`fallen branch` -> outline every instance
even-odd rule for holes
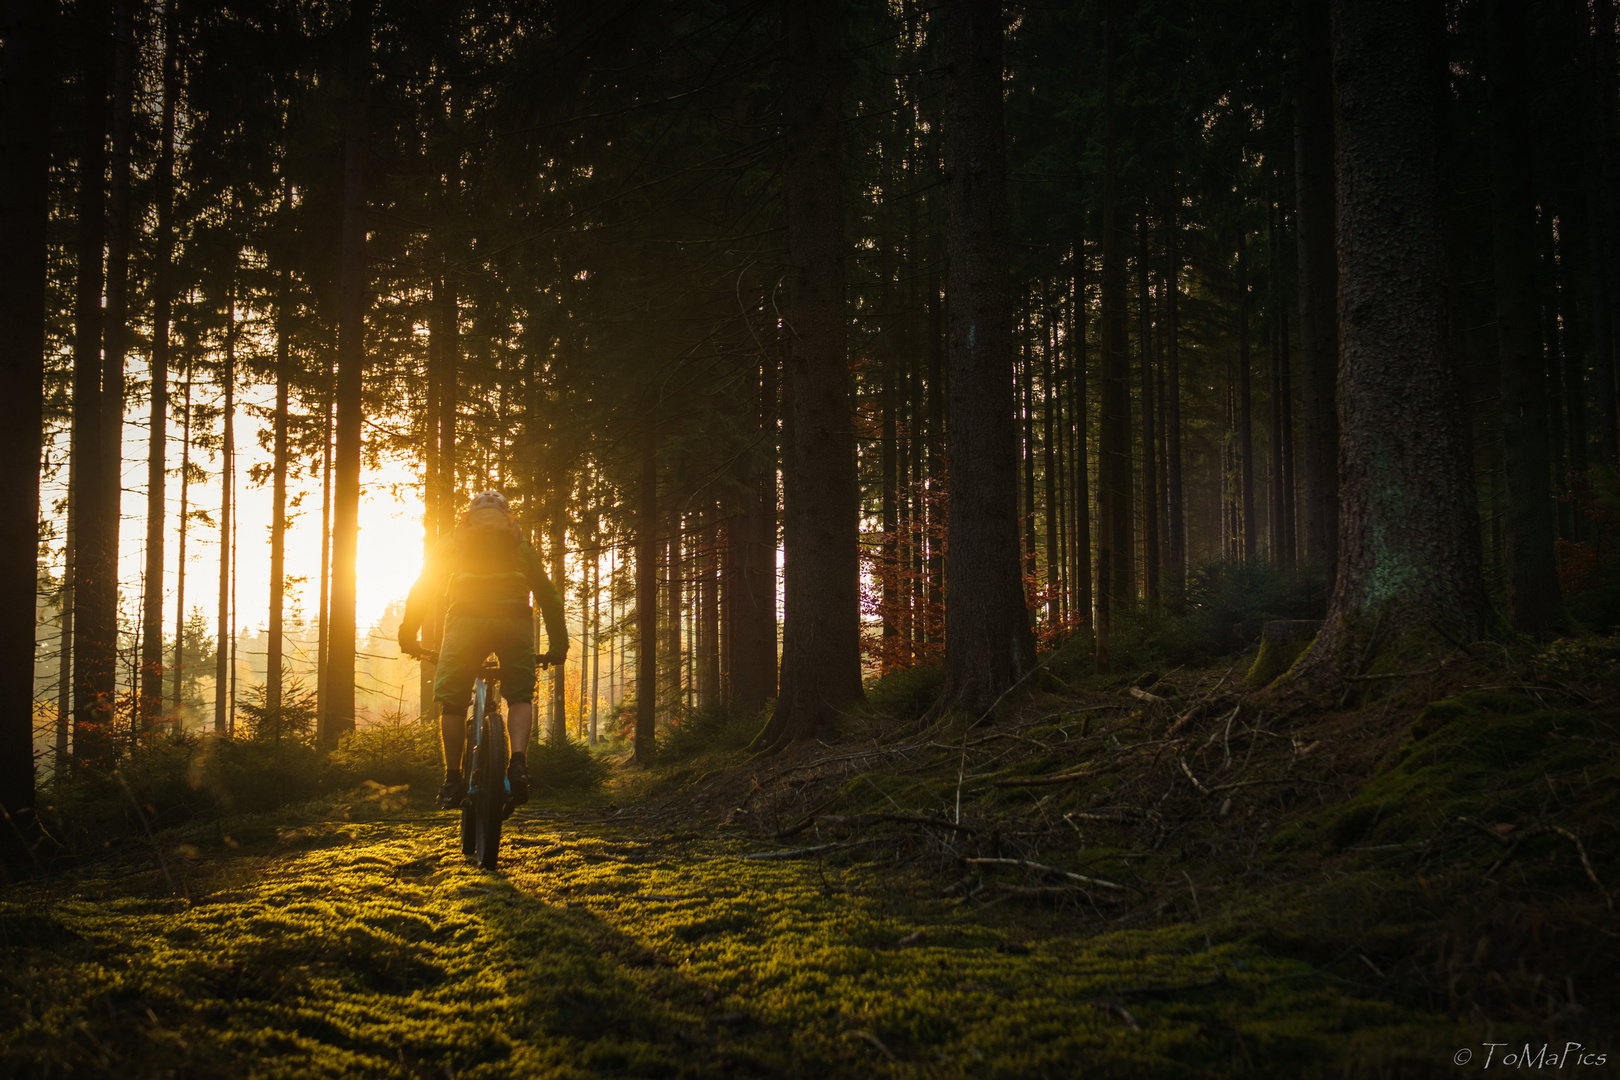
[[[860,1030],[849,1033],[851,1036],[866,1043],[878,1051],[889,1061],[893,1062],[898,1060],[895,1054],[887,1048],[885,1044],[875,1035],[867,1031]]]
[[[888,822],[934,826],[969,835],[976,833],[977,829],[944,819],[915,814],[880,812],[871,814],[851,815],[822,815],[820,820],[828,823],[850,827],[861,827],[876,822]]]
[[[798,823],[784,830],[779,830],[776,835],[777,839],[786,839],[798,834],[813,825],[819,813],[837,801],[840,795],[837,794],[825,801],[812,810]]]
[[[1198,791],[1206,795],[1211,793],[1210,789],[1206,788],[1196,777],[1192,772],[1184,758],[1181,758],[1179,762],[1181,770]]]
[[[1090,1002],[1091,1006],[1116,1017],[1121,1020],[1132,1030],[1140,1030],[1140,1026],[1135,1017],[1118,1002],[1105,1000],[1095,1000]]]
[[[854,848],[875,843],[878,838],[869,838],[864,840],[824,844],[806,848],[750,853],[739,856],[740,859],[762,861],[781,860],[808,856],[837,850]]]
[[[1101,770],[1092,769],[1052,776],[1029,778],[1021,778],[998,781],[990,785],[997,788],[1008,787],[1025,787],[1048,786],[1062,784],[1097,775]]]
[[[1130,696],[1151,704],[1164,705],[1168,705],[1168,699],[1151,693],[1133,685],[1129,690]]]
[[[1565,837],[1575,844],[1587,876],[1603,897],[1606,906],[1610,911],[1614,910],[1613,897],[1598,879],[1583,843],[1574,833],[1560,827],[1553,826],[1551,830]]]
[[[1127,890],[1131,887],[1105,880],[1078,874],[1059,868],[1033,862],[1028,860],[1004,858],[972,858],[964,860],[969,865],[1006,866],[1023,868],[1088,885],[1117,890]]]
[[[1061,896],[1084,896],[1089,900],[1115,903],[1124,902],[1124,898],[1113,896],[1096,896],[1084,887],[1076,885],[1026,886],[999,884],[989,886],[991,891],[1006,895],[1032,897]]]

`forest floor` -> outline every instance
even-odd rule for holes
[[[1238,667],[1035,692],[979,725],[861,719],[836,742],[800,744],[772,757],[719,749],[639,774],[617,769],[610,789],[592,797],[538,797],[510,820],[499,873],[475,871],[460,858],[452,815],[427,809],[404,792],[372,786],[350,800],[190,826],[0,889],[0,1068],[3,1076],[868,1077],[1429,1077],[1471,1075],[1522,1051],[1582,1076],[1620,1073],[1620,937],[1611,890],[1620,886],[1620,711],[1602,679],[1464,662],[1351,688],[1378,700],[1304,701],[1285,691],[1237,692]]]

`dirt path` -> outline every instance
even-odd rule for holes
[[[761,844],[717,834],[660,835],[586,814],[569,821],[544,808],[526,808],[509,829],[504,870],[491,876],[466,866],[452,846],[450,815],[405,811],[374,821],[259,822],[236,837],[191,838],[157,867],[149,852],[0,892],[0,941],[7,955],[0,987],[0,1073],[18,1076],[695,1076],[1177,1076],[1452,1075],[1448,1059],[1464,1035],[1437,1018],[1411,1014],[1241,940],[1212,940],[1191,924],[1096,935],[1012,906],[974,913],[886,867],[883,851],[861,851],[866,863],[749,859]],[[1357,1041],[1373,1039],[1388,1070],[1340,1070]]]

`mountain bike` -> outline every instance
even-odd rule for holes
[[[466,741],[463,762],[467,769],[467,793],[461,808],[460,835],[463,854],[482,870],[493,871],[497,868],[498,849],[502,825],[514,808],[506,766],[509,759],[506,725],[497,705],[495,688],[502,679],[499,665],[486,660],[474,682],[471,712],[466,724]],[[430,650],[419,650],[420,658],[438,662],[438,654]],[[550,665],[537,655],[537,665],[543,669]]]

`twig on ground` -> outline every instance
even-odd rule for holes
[[[1565,837],[1575,844],[1587,876],[1603,897],[1606,906],[1610,912],[1614,910],[1613,897],[1598,879],[1583,843],[1576,834],[1561,827],[1553,826],[1551,830]]]
[[[749,853],[738,857],[746,860],[767,861],[797,858],[827,852],[864,846],[877,842],[878,838],[869,838],[861,840],[818,845],[806,848]]]
[[[1168,699],[1151,693],[1139,687],[1133,686],[1128,689],[1131,696],[1153,705],[1168,705]]]
[[[776,834],[777,839],[785,839],[798,834],[813,825],[819,813],[835,803],[839,797],[839,793],[828,799],[809,812],[803,819],[796,824],[784,830],[779,830]]]
[[[1102,879],[1085,876],[1061,869],[1027,860],[1007,858],[971,858],[964,861],[970,865],[1002,866],[1019,867],[1089,885],[1116,890],[1126,890],[1132,887]]]
[[[1184,870],[1183,875],[1188,884],[1194,906],[1196,916],[1206,940],[1206,951],[1212,950],[1212,944],[1208,929],[1204,922],[1201,910],[1201,905],[1198,899],[1195,886],[1188,872]]]
[[[1052,776],[1028,778],[1018,778],[994,782],[991,786],[996,788],[1011,787],[1031,787],[1057,785],[1071,782],[1097,775],[1102,770],[1083,770],[1075,772]]]
[[[1208,795],[1211,791],[1203,785],[1192,772],[1184,757],[1179,762],[1181,770],[1199,792]]]
[[[141,809],[121,770],[115,770],[115,774],[134,808],[153,849],[164,877],[172,894],[178,892],[163,855],[161,847],[156,840],[144,813]]]
[[[898,1060],[896,1056],[877,1036],[870,1032],[862,1030],[850,1032],[851,1036],[868,1044],[881,1054],[889,1061],[894,1062]]]
[[[1132,1030],[1140,1030],[1140,1025],[1134,1016],[1118,1002],[1107,1000],[1095,1000],[1089,1003],[1099,1010],[1114,1016],[1122,1021]]]

